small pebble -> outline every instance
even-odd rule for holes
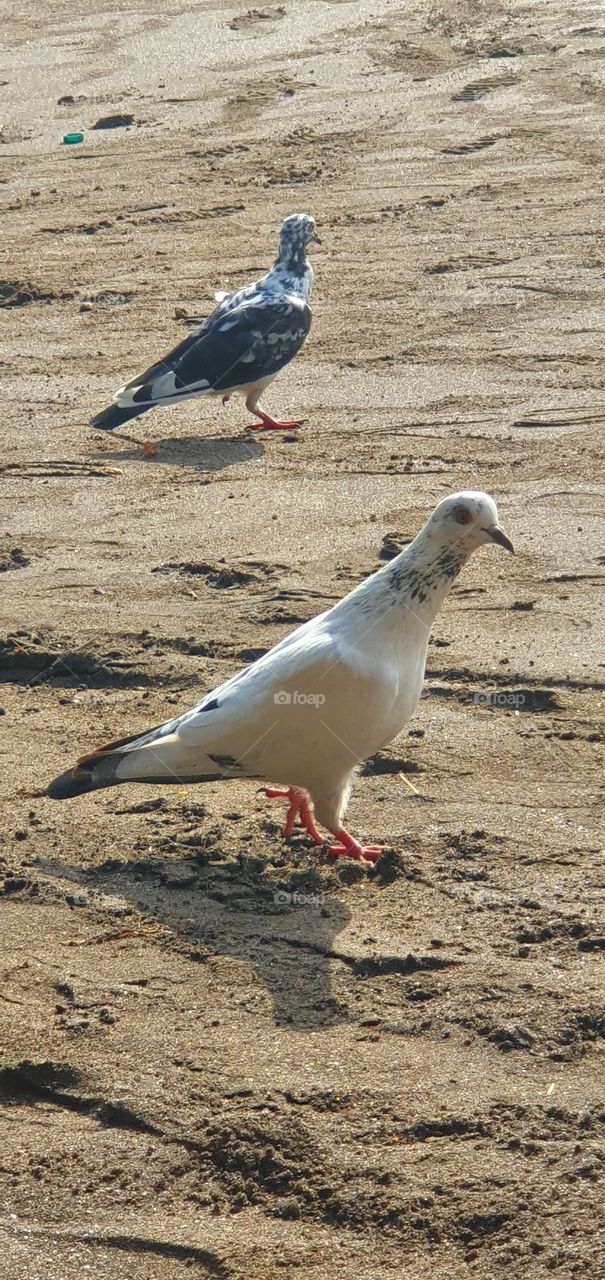
[[[88,905],[88,895],[84,892],[78,892],[66,895],[66,900],[68,904],[74,907],[83,907]]]

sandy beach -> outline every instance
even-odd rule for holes
[[[603,137],[605,24],[600,3],[475,0],[287,0],[251,8],[208,0],[27,3],[0,19],[3,455],[0,467],[1,842],[0,853],[0,1275],[19,1280],[183,1280],[190,1275],[228,1280],[509,1280],[596,1280],[604,1253],[603,771],[605,731],[603,476]],[[424,695],[410,729],[362,770],[349,810],[352,831],[391,850],[373,870],[314,851],[302,835],[282,840],[283,813],[249,782],[166,789],[130,786],[56,806],[43,794],[48,782],[85,750],[168,719],[348,591],[414,535],[442,496],[466,487],[492,492],[517,555],[484,549],[464,569],[433,628]],[[298,433],[249,434],[243,401],[191,400],[131,424],[133,437],[156,442],[157,456],[87,425],[120,386],[187,334],[187,317],[209,314],[215,293],[259,276],[274,258],[281,219],[299,210],[314,214],[323,243],[314,249],[313,329],[305,348],[270,387],[263,403],[276,416],[306,419]]]

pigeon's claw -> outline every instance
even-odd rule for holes
[[[300,824],[311,837],[316,845],[322,845],[324,841],[315,824],[311,805],[306,792],[297,788],[291,787],[287,789],[271,788],[264,788],[264,794],[271,799],[286,799],[289,803],[283,834],[286,840],[292,835],[297,818],[300,820]]]
[[[277,430],[288,430],[300,427],[304,424],[304,420],[282,421],[273,419],[271,416],[259,410],[254,410],[258,415],[261,421],[257,423],[248,424],[246,429],[250,431]]]
[[[286,788],[262,788],[264,794],[271,799],[284,799],[289,802],[283,834],[285,839],[289,839],[293,832],[297,820],[310,836],[317,846],[325,846],[326,842],[318,830],[315,822],[311,803],[307,794],[304,790],[294,787]],[[339,843],[327,846],[327,852],[336,857],[347,857],[351,859],[368,863],[375,863],[384,851],[383,847],[375,845],[362,846],[344,828],[333,831]]]
[[[142,450],[145,457],[154,457],[158,455],[159,450],[157,445],[152,442],[148,441],[144,441],[142,444]]]
[[[385,848],[376,845],[362,846],[344,829],[340,829],[334,833],[339,840],[338,844],[328,846],[328,853],[336,857],[347,857],[354,860],[372,863],[377,862]]]

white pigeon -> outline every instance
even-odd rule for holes
[[[152,409],[197,396],[222,396],[224,404],[235,391],[245,396],[246,408],[260,419],[249,430],[289,429],[301,426],[301,421],[278,421],[257,407],[260,396],[277,374],[300,350],[310,330],[311,314],[309,303],[314,274],[305,253],[309,243],[320,243],[313,218],[306,214],[293,214],[282,223],[277,258],[268,272],[260,279],[230,294],[221,292],[215,295],[219,305],[201,325],[163,358],[116,392],[113,405],[93,418],[90,425],[103,430],[111,430]],[[151,445],[145,452],[156,452]]]
[[[251,779],[281,786],[267,788],[267,796],[283,796],[290,802],[284,835],[290,836],[297,817],[317,845],[325,843],[316,826],[316,819],[336,838],[331,853],[372,862],[383,852],[378,846],[361,846],[343,826],[344,814],[357,766],[399,735],[414,712],[422,689],[430,627],[446,594],[471,553],[484,544],[496,543],[512,552],[512,544],[500,526],[495,501],[484,492],[462,491],[442,500],[413,542],[396,558],[358,586],[331,609],[297,628],[261,658],[214,690],[192,709],[152,730],[117,741],[82,757],[73,768],[52,781],[47,795],[59,800],[129,781],[151,783],[191,783],[229,779]]]

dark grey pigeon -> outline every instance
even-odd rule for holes
[[[267,386],[302,347],[311,326],[310,296],[314,274],[305,254],[308,243],[320,243],[313,218],[306,214],[295,214],[286,219],[281,228],[278,255],[270,270],[260,279],[230,294],[216,294],[219,305],[203,323],[168,354],[118,391],[113,405],[93,418],[90,425],[102,430],[112,430],[154,408],[170,405],[195,396],[221,396],[225,403],[235,391],[244,395],[246,408],[261,420],[249,426],[249,430],[290,429],[301,425],[300,421],[278,421],[258,408],[258,400]]]

